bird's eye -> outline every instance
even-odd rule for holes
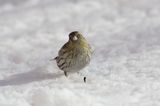
[[[74,41],[78,40],[77,36],[74,36],[73,39]]]

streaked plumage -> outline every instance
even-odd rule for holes
[[[69,34],[69,38],[68,42],[64,44],[60,50],[59,49],[58,55],[55,59],[57,63],[57,65],[60,69],[64,71],[65,76],[67,76],[67,72],[78,72],[82,69],[89,64],[91,58],[92,52],[91,48],[87,41],[78,31],[74,31]]]

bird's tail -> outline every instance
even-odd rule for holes
[[[57,60],[58,56],[56,57],[49,60],[52,61]]]

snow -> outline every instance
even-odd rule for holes
[[[160,0],[43,0],[0,0],[0,83],[0,106],[80,106],[160,106],[160,34]],[[58,69],[55,62],[49,60],[57,56],[58,51],[63,44],[68,40],[68,36],[69,32],[77,30],[83,33],[94,49],[94,52],[91,63],[86,69],[82,70],[82,75],[74,74],[70,74],[68,78],[64,76],[63,72]],[[87,83],[83,83],[83,75],[87,75]]]

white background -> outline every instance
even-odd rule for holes
[[[0,106],[159,106],[160,104],[160,0],[0,0]],[[82,70],[82,74],[87,75],[87,84],[83,83],[83,76],[75,74],[70,74],[68,78],[64,77],[63,72],[58,69],[55,62],[49,60],[57,56],[58,51],[64,43],[68,41],[68,36],[69,32],[77,30],[83,33],[94,49],[94,52],[91,63],[86,69]]]

